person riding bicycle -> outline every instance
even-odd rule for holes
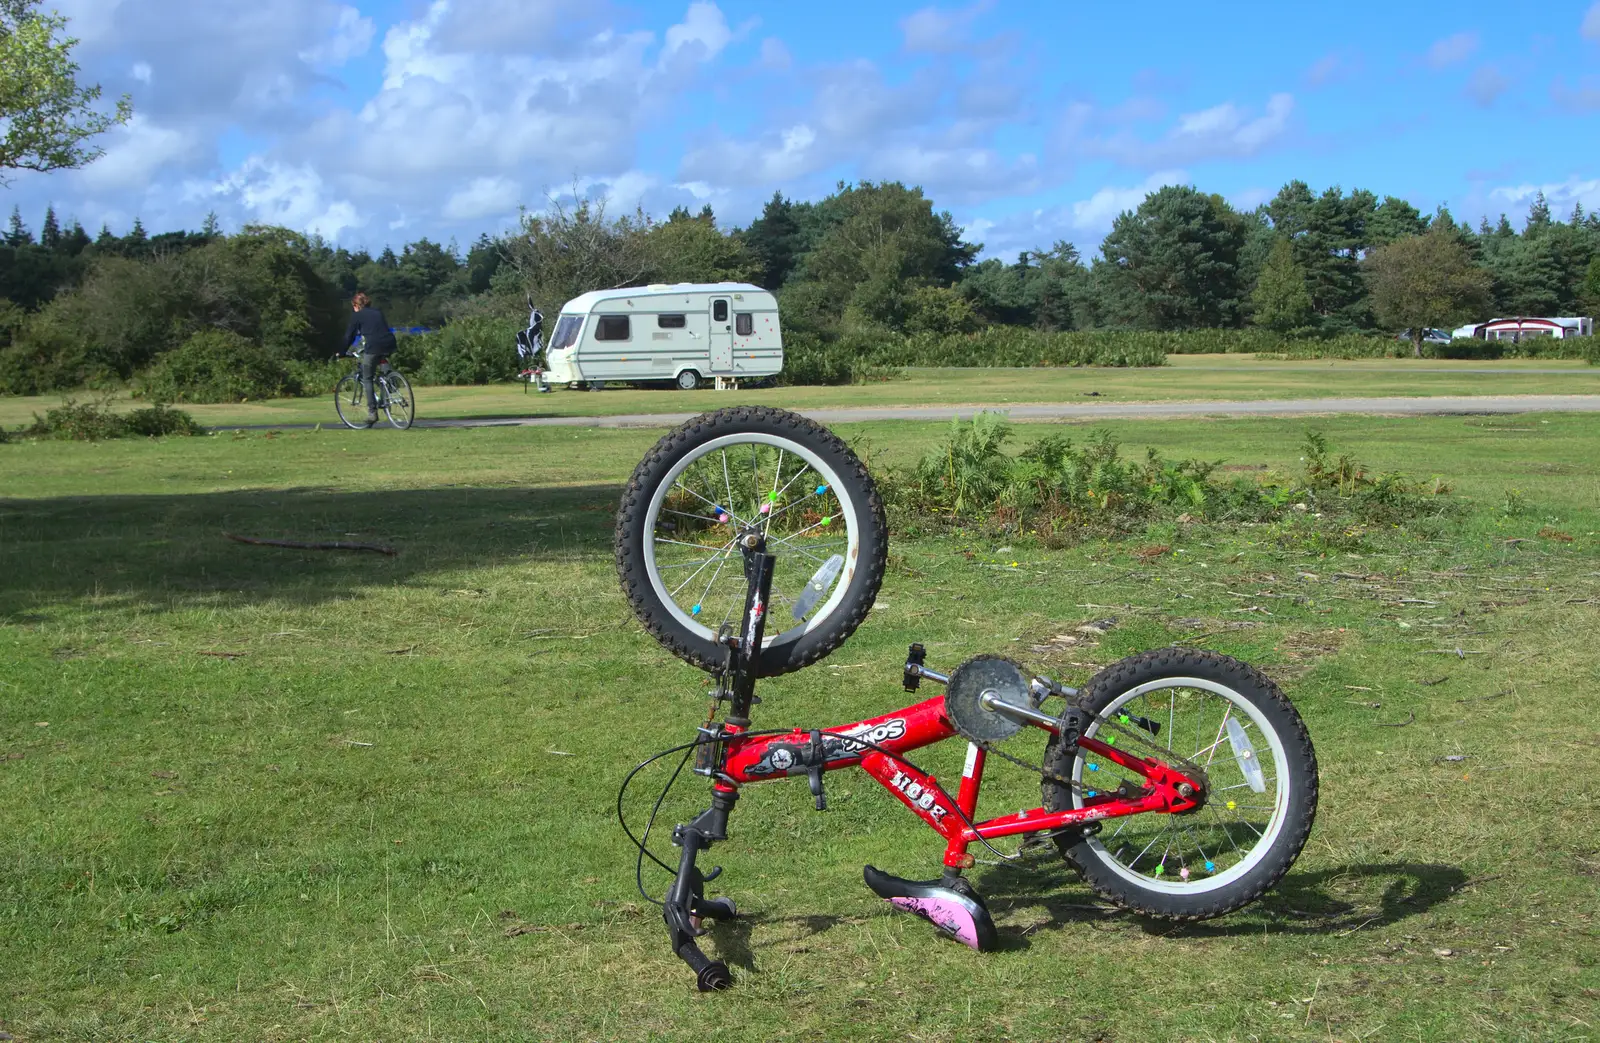
[[[369,296],[363,292],[357,292],[352,299],[353,316],[345,334],[345,350],[349,350],[359,335],[364,340],[359,362],[360,378],[366,392],[369,423],[377,423],[377,404],[374,386],[374,377],[379,363],[396,349],[396,340],[383,313],[372,305]]]

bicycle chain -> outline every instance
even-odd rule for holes
[[[1107,716],[1094,713],[1081,706],[1071,705],[1091,720],[1156,751],[1158,760],[1179,766],[1190,777],[1201,781],[1203,793],[1209,791],[1209,776],[1201,765],[1161,747],[1152,738],[1127,727]],[[963,736],[980,749],[998,756],[1047,780],[1062,784],[1080,795],[1084,795],[1090,788],[1082,783],[1050,771],[1000,749],[995,743]],[[1030,846],[1041,845],[1045,840],[1082,827],[1078,826],[1064,826],[1057,829],[1026,835],[1022,845],[1011,858],[1022,858]]]

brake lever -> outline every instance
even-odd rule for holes
[[[809,787],[814,799],[816,811],[825,811],[827,806],[822,777],[826,760],[826,751],[822,741],[822,732],[818,729],[811,729],[810,734],[810,741],[806,757]]]

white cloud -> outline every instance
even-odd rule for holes
[[[1127,187],[1107,186],[1100,189],[1088,199],[1071,204],[1072,227],[1076,229],[1103,232],[1109,230],[1115,218],[1125,211],[1136,209],[1149,194],[1167,185],[1188,183],[1188,176],[1183,170],[1170,170],[1153,174],[1140,184]]]
[[[153,70],[149,63],[141,61],[134,63],[130,70],[130,74],[134,80],[147,85],[151,84],[153,79]]]
[[[791,54],[782,41],[774,37],[768,37],[762,40],[760,48],[760,62],[765,68],[775,71],[784,71],[790,68],[792,61]]]
[[[1094,253],[1117,217],[1124,211],[1136,209],[1149,194],[1167,185],[1190,184],[1188,173],[1174,169],[1156,173],[1132,186],[1105,185],[1086,198],[1065,205],[1030,209],[998,218],[969,221],[965,226],[968,240],[981,239],[985,246],[984,255],[1012,259],[1021,251],[1043,249],[1059,240],[1074,242],[1085,256]]]
[[[449,220],[462,221],[474,220],[491,216],[505,216],[515,211],[521,199],[521,186],[505,176],[486,176],[475,178],[448,198],[442,210],[443,216]]]
[[[1087,103],[1074,103],[1062,115],[1059,146],[1066,154],[1103,157],[1134,167],[1165,167],[1214,159],[1254,157],[1279,141],[1288,133],[1295,109],[1294,97],[1286,92],[1271,95],[1259,116],[1230,102],[1178,116],[1173,126],[1157,140],[1148,140],[1125,128],[1098,137],[1084,132],[1108,120]]]
[[[1596,2],[1588,9],[1581,26],[1581,33],[1584,38],[1600,42],[1600,2]]]
[[[1467,31],[1453,34],[1434,43],[1427,52],[1426,61],[1431,68],[1440,69],[1463,61],[1469,57],[1477,50],[1480,41],[1479,34],[1475,31]]]
[[[1490,199],[1498,200],[1510,207],[1517,207],[1531,202],[1538,192],[1542,191],[1553,212],[1562,215],[1575,203],[1582,203],[1588,211],[1600,209],[1600,178],[1583,179],[1573,176],[1561,182],[1537,184],[1528,183],[1494,187],[1488,194]]]
[[[557,53],[612,20],[609,4],[595,0],[451,0],[437,18],[433,41],[439,49],[454,53],[545,55]]]
[[[1576,87],[1569,87],[1564,79],[1558,78],[1552,82],[1550,93],[1553,101],[1559,106],[1565,109],[1578,112],[1600,110],[1600,79],[1593,77],[1583,77]]]
[[[297,53],[300,59],[312,65],[332,67],[341,66],[353,58],[363,55],[369,50],[375,29],[372,19],[361,15],[360,11],[350,6],[341,6],[333,14],[333,24],[314,45]]]
[[[294,166],[253,156],[237,170],[210,188],[213,195],[235,199],[256,221],[311,232],[331,239],[363,222],[351,202],[334,197],[317,171],[307,165]]]
[[[94,195],[135,194],[142,195],[162,169],[188,164],[206,153],[201,134],[191,129],[160,125],[141,113],[135,113],[125,125],[110,132],[98,142],[106,151],[102,157],[75,173],[75,179],[82,188]]]
[[[863,163],[863,172],[867,177],[882,180],[899,180],[911,185],[937,186],[937,197],[959,202],[969,198],[982,198],[998,194],[1028,194],[1040,187],[1037,158],[1029,153],[1008,159],[992,148],[928,148],[913,143],[876,150]]]
[[[992,5],[992,0],[979,0],[970,6],[954,10],[930,6],[918,10],[900,20],[905,49],[912,52],[935,53],[949,53],[959,51],[972,43],[972,23]]]
[[[1489,108],[1510,87],[1510,81],[1500,73],[1494,65],[1486,64],[1478,67],[1469,79],[1465,89],[1467,96],[1479,107]]]
[[[683,22],[669,27],[666,32],[661,58],[663,66],[682,54],[698,61],[708,61],[720,54],[734,36],[721,10],[715,3],[697,0],[689,5]]]

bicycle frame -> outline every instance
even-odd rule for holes
[[[1083,807],[1055,812],[1040,806],[982,822],[975,818],[988,751],[970,742],[957,793],[953,798],[935,779],[895,757],[957,736],[940,695],[893,712],[821,732],[825,751],[824,773],[858,766],[945,839],[944,866],[969,869],[976,862],[968,850],[971,844],[1014,835],[1049,831],[1147,812],[1177,813],[1195,808],[1203,784],[1156,760],[1132,755],[1091,737],[1076,736],[1076,746],[1143,776],[1149,784],[1143,794],[1107,793],[1085,799]],[[725,759],[712,788],[731,793],[742,785],[807,774],[809,769],[799,764],[795,751],[811,743],[809,732],[798,729],[788,735],[741,738],[742,727],[725,725]],[[1059,724],[1030,720],[1028,725],[1059,735]],[[851,740],[863,739],[879,748],[870,749]]]

